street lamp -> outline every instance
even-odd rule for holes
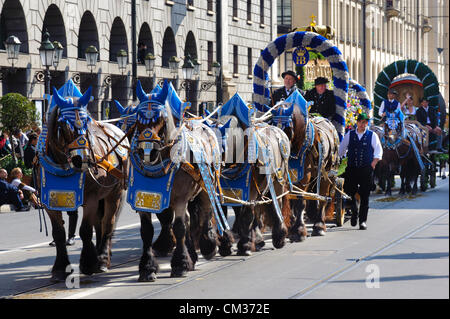
[[[197,58],[195,58],[193,59],[194,69],[194,74],[195,76],[199,76],[200,72],[201,61],[200,63]]]
[[[45,93],[47,96],[50,92],[50,78],[51,80],[49,68],[53,65],[54,53],[55,49],[53,45],[49,40],[50,36],[48,32],[45,32],[43,38],[39,51],[40,56],[42,65],[46,69],[44,74],[45,88]],[[48,107],[48,99],[46,99],[44,110],[42,113],[42,121],[43,123],[45,118],[44,114],[46,114]]]
[[[87,65],[90,68],[91,74],[96,66],[98,57],[98,51],[96,47],[92,45],[91,45],[87,47],[85,51],[85,54]]]
[[[180,59],[175,56],[172,56],[169,60],[169,67],[171,71],[172,74],[178,74],[178,67],[180,60]]]
[[[215,76],[215,77],[219,77],[220,75],[221,70],[221,66],[219,62],[215,61],[214,61],[212,65],[213,72]]]
[[[123,73],[126,68],[127,64],[128,54],[125,50],[122,49],[118,51],[117,56],[117,60],[119,68],[119,70],[121,70],[123,76]]]
[[[191,59],[189,54],[185,57],[184,62],[184,63],[182,67],[183,76],[185,80],[192,80],[194,76],[195,67]]]
[[[18,58],[21,42],[16,36],[12,35],[10,36],[9,36],[5,42],[4,42],[7,53],[7,58],[12,64],[12,68],[14,68],[14,62],[18,60]]]
[[[156,58],[152,53],[148,53],[145,57],[145,59],[144,59],[146,71],[150,74],[153,74],[154,70],[155,62]]]
[[[62,58],[64,48],[63,48],[62,44],[58,41],[53,41],[54,51],[53,66],[55,67],[55,71],[56,70],[59,63]]]

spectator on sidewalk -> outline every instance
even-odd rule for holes
[[[8,174],[5,169],[0,169],[0,205],[7,204],[11,204],[15,206],[15,212],[29,211],[30,207],[25,206],[22,201],[23,197],[23,194],[21,190],[6,181]]]
[[[23,191],[27,191],[24,195],[25,198],[30,200],[33,204],[35,208],[39,207],[41,205],[40,204],[36,195],[37,192],[36,189],[22,182],[23,174],[21,168],[17,167],[12,170],[11,170],[10,174],[13,179],[11,182],[12,185],[16,187],[23,192]]]
[[[38,135],[34,132],[29,135],[29,140],[25,148],[24,153],[24,163],[27,168],[32,168],[34,159],[36,155],[37,151],[36,146],[38,142]]]

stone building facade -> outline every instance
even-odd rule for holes
[[[0,0],[1,19],[0,24],[0,64],[1,70],[0,93],[18,92],[35,101],[42,101],[45,89],[38,72],[43,70],[40,60],[39,51],[43,33],[48,30],[51,41],[59,41],[64,47],[63,57],[56,69],[51,67],[51,86],[59,88],[71,77],[84,93],[89,86],[93,86],[94,101],[89,104],[90,113],[97,119],[106,118],[106,110],[110,108],[109,118],[115,117],[117,113],[111,102],[115,98],[124,105],[132,104],[132,73],[131,0]],[[224,102],[237,90],[247,101],[251,102],[252,80],[251,71],[262,49],[276,37],[276,0],[136,0],[136,43],[145,43],[148,51],[156,57],[154,80],[148,74],[143,63],[137,65],[137,76],[146,91],[164,79],[175,79],[181,99],[193,99],[195,103],[208,102],[210,107],[216,102],[216,84],[216,79],[212,71],[212,62],[221,57],[223,74],[222,90]],[[200,62],[200,73],[193,87],[198,89],[194,92],[180,88],[183,81],[181,67],[176,75],[171,73],[167,62],[172,55],[183,59],[188,52]],[[2,42],[10,35],[16,35],[22,43],[19,58],[12,69]],[[84,51],[91,44],[99,50],[99,58],[95,69],[91,70],[87,67]],[[125,70],[119,70],[116,54],[121,48],[128,53],[128,64]],[[221,48],[218,53],[218,41]]]
[[[293,29],[309,25],[311,21],[311,15],[315,15],[316,24],[331,26],[335,31],[335,37],[333,41],[342,53],[349,69],[350,77],[365,86],[371,97],[377,76],[385,67],[397,60],[412,59],[425,63],[432,69],[439,81],[440,91],[448,104],[449,98],[449,15],[449,0],[375,0],[371,1],[361,0],[319,0],[313,1],[291,0],[278,0],[278,27],[281,33],[287,32]],[[280,72],[292,67],[292,61],[288,55],[281,62]]]

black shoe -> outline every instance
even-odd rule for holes
[[[30,211],[30,207],[29,206],[25,206],[18,209],[15,209],[16,212],[21,212]]]
[[[365,222],[362,222],[360,225],[360,230],[366,230],[367,228],[367,226]]]

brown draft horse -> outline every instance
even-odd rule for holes
[[[220,133],[224,137],[223,144],[223,160],[226,164],[222,171],[223,172],[238,165],[244,166],[249,163],[250,167],[249,203],[261,202],[255,205],[233,206],[236,218],[233,228],[238,234],[237,255],[247,256],[263,247],[264,243],[260,229],[266,226],[272,229],[272,242],[275,248],[280,248],[284,247],[287,233],[290,211],[286,209],[287,196],[277,199],[277,203],[281,211],[282,221],[277,215],[273,202],[261,203],[271,197],[267,179],[267,173],[272,177],[274,193],[277,197],[284,193],[288,190],[287,179],[287,160],[283,157],[281,149],[283,141],[287,148],[285,151],[289,154],[289,142],[286,136],[279,128],[265,124],[257,124],[253,127],[249,128],[238,121],[237,116],[221,116],[218,121],[218,128],[228,122],[230,127]],[[224,231],[224,236],[220,237],[219,253],[223,256],[231,254],[231,245],[233,238],[230,233]],[[255,156],[249,146],[249,141],[255,138],[258,142],[259,148],[256,160],[251,158]],[[263,149],[268,149],[272,156],[270,160],[263,157]],[[222,183],[222,187],[226,188],[227,183]],[[227,195],[234,197],[231,193]],[[226,212],[226,205],[223,210]]]
[[[303,169],[304,173],[303,178],[295,184],[304,191],[318,194],[324,196],[329,196],[334,193],[332,177],[328,176],[329,172],[338,170],[339,162],[338,150],[339,146],[339,138],[336,130],[329,120],[321,117],[306,118],[299,107],[295,107],[292,118],[293,122],[293,127],[284,129],[291,142],[291,154],[298,154],[305,142],[307,134],[308,119],[311,122],[314,128],[314,134],[312,146],[304,151],[306,152]],[[327,211],[333,210],[334,205],[323,201],[311,200],[307,200],[299,198],[290,200],[293,221],[292,226],[289,230],[289,238],[294,242],[306,240],[307,234],[307,230],[304,221],[304,208],[308,217],[313,226],[312,236],[324,236],[326,229],[325,219]],[[322,155],[320,155],[319,144],[322,146]],[[318,182],[321,182],[318,188]]]
[[[57,104],[48,116],[47,126],[48,130],[45,150],[41,156],[60,168],[71,169],[85,174],[83,211],[83,217],[80,229],[80,234],[83,244],[80,260],[80,271],[85,274],[90,275],[94,273],[107,271],[111,262],[111,241],[117,218],[124,200],[124,189],[123,174],[128,170],[128,155],[126,150],[129,146],[128,141],[123,141],[119,147],[112,151],[114,147],[124,134],[117,128],[110,124],[100,124],[90,118],[86,108],[90,98],[90,88],[81,98],[65,99],[54,89],[53,98]],[[52,234],[56,247],[56,258],[52,270],[52,280],[59,281],[64,280],[71,271],[66,267],[70,264],[66,247],[66,236],[61,211],[46,209],[52,224]],[[62,111],[71,107],[76,114],[76,123],[63,117]],[[74,141],[81,137],[88,142],[88,146],[72,148]],[[38,185],[43,177],[40,162],[37,175]],[[92,241],[94,227],[96,232],[96,247]],[[84,133],[80,133],[78,127],[85,127]],[[103,157],[107,158],[97,165],[98,160]]]
[[[202,187],[203,183],[199,170],[199,163],[192,159],[191,149],[182,147],[184,139],[197,138],[203,146],[202,150],[207,163],[211,166],[214,149],[218,144],[212,131],[208,132],[203,125],[196,126],[195,121],[185,123],[193,135],[185,135],[181,129],[176,127],[174,116],[171,109],[165,102],[168,94],[169,85],[166,81],[161,92],[150,95],[145,93],[138,82],[137,95],[141,102],[137,110],[137,123],[134,130],[137,143],[132,143],[131,156],[137,155],[139,160],[136,164],[144,167],[167,166],[163,163],[181,163],[180,167],[173,166],[173,179],[168,208],[157,214],[166,216],[160,219],[162,226],[162,232],[158,238],[160,251],[165,254],[170,253],[174,243],[175,247],[171,260],[171,277],[181,277],[186,275],[187,271],[193,270],[198,257],[195,250],[195,243],[199,242],[201,254],[208,260],[215,255],[217,246],[212,213],[213,208],[207,193]],[[141,237],[143,245],[143,250],[139,265],[139,281],[145,282],[154,281],[159,268],[153,250],[153,243],[154,229],[151,218],[151,212],[137,210],[141,221]],[[179,135],[181,131],[183,140],[177,142]],[[153,183],[152,178],[148,176],[148,183]],[[146,134],[150,137],[141,140]],[[212,176],[213,184],[216,176]]]
[[[410,140],[407,136],[411,136],[420,154],[423,154],[423,144],[421,141],[421,134],[418,128],[412,124],[406,124],[396,121],[391,120],[391,122],[387,121],[383,124],[383,134],[381,139],[383,147],[383,157],[377,166],[376,172],[379,177],[381,185],[385,185],[385,195],[392,196],[392,185],[391,181],[396,173],[400,172],[401,184],[399,194],[411,193],[414,194],[417,192],[417,181],[418,177],[421,173],[421,169]],[[414,185],[411,187],[411,182]]]

